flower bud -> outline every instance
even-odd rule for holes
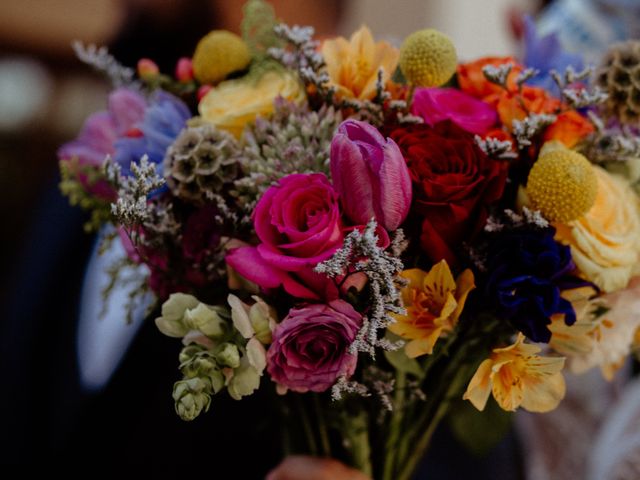
[[[218,351],[215,356],[216,360],[220,365],[235,368],[239,367],[240,363],[240,354],[237,346],[231,343],[225,342],[220,346]]]
[[[186,421],[190,421],[194,419],[203,411],[208,411],[211,401],[210,395],[211,389],[211,384],[206,380],[198,377],[179,381],[174,384],[173,394],[173,398],[175,402],[175,409],[180,418]]]
[[[200,331],[205,335],[211,338],[221,337],[224,334],[225,322],[219,315],[215,309],[204,304],[200,303],[194,308],[188,309],[184,315],[184,323],[191,329]]]
[[[147,58],[143,58],[138,61],[137,66],[137,72],[139,77],[146,80],[151,79],[159,74],[159,68],[155,62]]]
[[[332,178],[335,190],[340,194],[342,205],[345,213],[355,224],[365,224],[373,218],[387,230],[396,230],[407,216],[411,202],[411,182],[408,169],[399,147],[392,139],[385,139],[376,128],[365,122],[354,120],[346,120],[340,125],[331,145],[330,162]]]
[[[182,57],[177,61],[175,72],[175,76],[180,82],[187,83],[193,80],[193,71],[192,60],[187,57]]]

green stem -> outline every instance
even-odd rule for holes
[[[296,405],[299,412],[299,416],[301,420],[303,429],[306,437],[310,455],[314,456],[318,456],[318,448],[309,417],[306,410],[301,398],[300,394],[294,394],[295,400]]]
[[[331,449],[328,432],[327,425],[325,419],[324,413],[318,394],[313,393],[313,399],[314,407],[318,423],[318,428],[320,437],[320,441],[322,449],[322,454],[327,457],[331,457]]]
[[[383,475],[383,480],[393,480],[394,468],[397,462],[398,443],[404,411],[406,383],[406,374],[397,369],[394,397],[392,417],[390,423],[389,431],[386,442],[386,448]]]
[[[361,410],[357,415],[351,416],[349,415],[345,416],[342,433],[346,441],[345,445],[351,457],[352,465],[369,477],[373,477],[373,470],[371,462],[371,454],[369,432],[369,420],[367,412]]]

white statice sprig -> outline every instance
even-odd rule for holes
[[[532,144],[532,139],[543,131],[548,126],[555,122],[556,118],[556,115],[550,114],[539,114],[531,113],[522,120],[514,120],[513,125],[512,132],[518,144],[519,149],[526,148]]]
[[[164,185],[165,181],[156,171],[156,164],[148,161],[148,156],[144,155],[138,164],[132,161],[131,166],[132,176],[126,176],[122,174],[120,166],[109,157],[105,160],[105,171],[107,179],[117,190],[118,198],[111,206],[112,213],[121,225],[129,228],[147,223],[150,218],[152,207],[147,200],[150,193]]]
[[[140,83],[135,80],[135,71],[128,67],[124,66],[120,63],[109,53],[107,48],[103,46],[99,47],[93,44],[86,45],[77,40],[72,43],[72,47],[78,59],[90,66],[107,77],[115,88],[125,86],[132,89],[139,90],[141,87]]]
[[[518,157],[517,153],[513,151],[513,146],[511,141],[507,140],[501,140],[497,138],[489,137],[484,139],[478,135],[475,135],[474,139],[479,148],[488,156],[492,158],[503,159],[515,159]]]
[[[506,89],[508,77],[514,67],[514,63],[506,63],[498,66],[490,65],[486,65],[481,69],[486,79],[492,83],[496,84]]]
[[[395,321],[391,314],[404,314],[405,311],[401,304],[398,275],[403,269],[403,264],[401,260],[378,245],[378,237],[375,232],[377,227],[375,220],[370,220],[363,232],[356,230],[347,235],[342,248],[336,251],[332,257],[316,266],[315,271],[334,279],[343,278],[354,273],[364,273],[368,279],[368,288],[369,296],[368,307],[363,319],[363,324],[350,348],[351,353],[365,352],[375,358],[375,348],[394,348],[392,344],[381,342],[380,338],[389,324]]]
[[[560,90],[563,101],[567,103],[571,108],[578,109],[596,105],[604,102],[608,99],[608,94],[598,86],[589,89],[583,86],[576,86],[576,82],[583,82],[588,81],[593,72],[593,67],[587,67],[580,71],[575,71],[571,65],[566,68],[565,72],[561,74],[555,70],[551,70],[550,75]]]

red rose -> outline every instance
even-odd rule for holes
[[[468,240],[484,226],[487,216],[487,207],[501,197],[506,179],[507,169],[506,163],[493,160],[486,156],[474,141],[474,136],[448,120],[431,127],[421,124],[400,127],[391,132],[391,137],[399,146],[407,162],[413,184],[413,210],[423,218],[421,240],[421,246],[434,262],[444,259],[450,264],[457,262],[455,252],[463,242]]]

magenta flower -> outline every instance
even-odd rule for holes
[[[332,179],[336,190],[340,195],[345,214],[356,224],[366,224],[373,218],[387,230],[396,230],[407,216],[411,202],[411,183],[409,173],[402,154],[394,141],[383,137],[376,128],[362,121],[346,120],[340,126],[332,141],[330,155]]]
[[[450,120],[466,131],[475,134],[482,135],[489,131],[497,121],[497,113],[490,105],[454,88],[419,88],[415,92],[411,109],[413,114],[420,117],[430,126],[445,120]]]
[[[267,353],[267,371],[275,382],[296,392],[322,392],[330,388],[340,376],[350,377],[356,369],[357,357],[349,353],[349,347],[355,339],[362,322],[362,317],[347,301],[335,300],[327,304],[314,304],[292,309],[288,315],[273,331],[273,342]]]
[[[283,178],[265,192],[255,208],[253,220],[256,233],[261,243],[256,247],[243,247],[230,251],[226,258],[227,263],[241,275],[264,289],[283,287],[292,296],[312,299],[327,298],[335,288],[327,278],[312,271],[319,262],[326,260],[343,244],[343,231],[337,193],[323,174],[294,174]]]
[[[58,157],[62,160],[77,159],[80,167],[88,166],[97,168],[101,167],[107,155],[114,155],[116,151],[114,145],[117,139],[131,134],[137,124],[143,120],[145,113],[146,103],[144,98],[137,92],[124,88],[120,88],[111,93],[108,100],[108,110],[95,113],[88,117],[78,137],[74,140],[63,145],[58,152]],[[91,187],[92,193],[107,198],[111,198],[113,193],[108,186],[99,184]],[[79,177],[83,181],[84,175]]]

